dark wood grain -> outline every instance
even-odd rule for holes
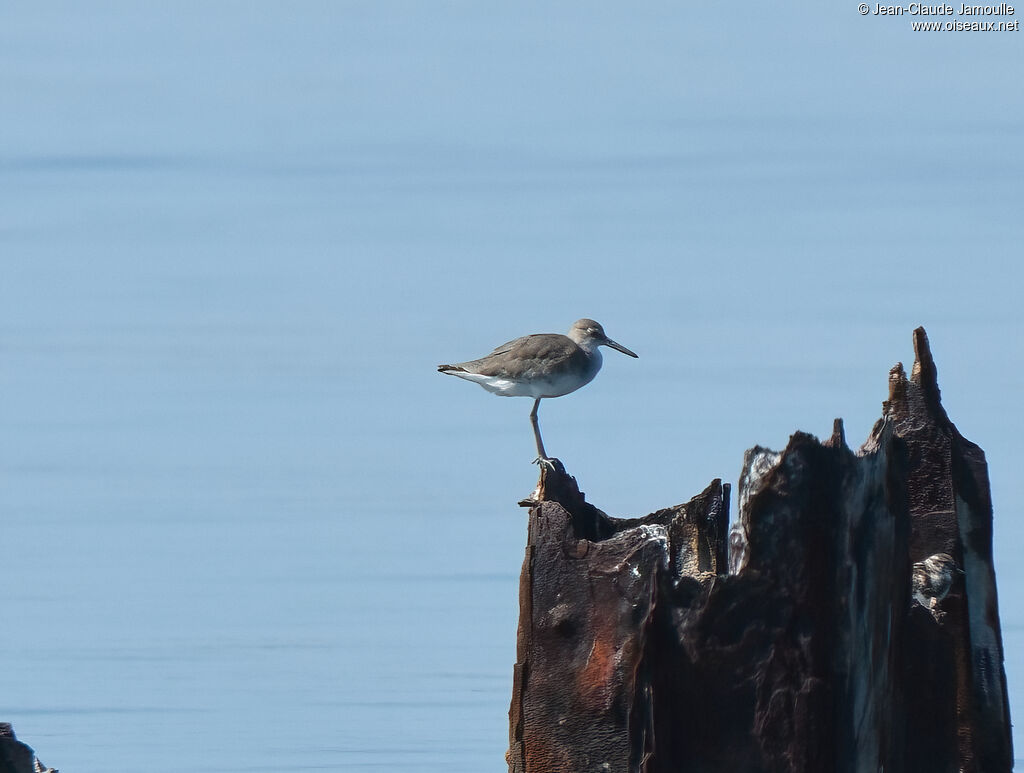
[[[729,486],[717,480],[691,501],[636,519],[614,519],[591,505],[558,460],[544,469],[530,505],[528,541],[520,585],[520,621],[510,721],[509,769],[513,773],[600,771],[630,773],[839,772],[848,771],[1001,773],[1012,769],[1011,737],[992,553],[992,509],[984,453],[959,434],[941,406],[936,369],[923,328],[914,332],[915,362],[908,378],[900,364],[892,369],[882,416],[859,452],[848,449],[840,420],[827,441],[797,432],[781,453],[758,447],[747,451],[740,480],[736,523],[729,525]]]

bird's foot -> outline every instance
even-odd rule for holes
[[[532,463],[543,467],[547,467],[551,472],[555,472],[556,468],[554,463],[555,459],[544,456],[539,456],[534,459]]]

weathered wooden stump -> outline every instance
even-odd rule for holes
[[[47,767],[40,762],[32,748],[16,738],[12,724],[5,722],[0,722],[0,773],[60,773],[55,769]]]
[[[840,420],[826,443],[797,432],[782,453],[754,447],[745,456],[738,492],[739,520],[729,529],[729,487],[717,480],[691,501],[638,519],[612,519],[587,502],[561,464],[543,470],[532,503],[520,589],[520,617],[507,759],[511,773],[630,772],[771,773],[1011,771],[1012,748],[992,554],[992,510],[984,454],[959,434],[941,406],[934,365],[923,328],[914,332],[915,363],[909,380],[899,364],[892,370],[883,415],[858,453],[847,449]]]

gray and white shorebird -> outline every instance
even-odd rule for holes
[[[531,396],[535,401],[530,417],[535,436],[539,464],[549,461],[542,442],[537,415],[541,399],[557,397],[571,393],[593,380],[603,364],[599,346],[608,346],[634,358],[638,355],[607,337],[599,322],[584,318],[575,322],[566,334],[535,334],[517,338],[498,347],[487,356],[475,360],[438,366],[438,371],[477,383],[488,391],[501,396]]]

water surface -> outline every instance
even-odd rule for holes
[[[433,372],[436,363],[473,357],[520,333],[564,330],[579,316],[595,317],[640,360],[608,354],[602,374],[585,391],[541,406],[545,441],[599,506],[616,516],[640,514],[690,498],[715,477],[736,480],[744,449],[757,443],[781,448],[797,428],[826,436],[841,415],[853,445],[865,438],[886,394],[889,366],[912,358],[910,330],[928,327],[947,410],[962,432],[987,450],[996,508],[996,554],[1012,711],[1023,715],[1024,629],[1020,466],[1021,312],[1022,171],[1019,36],[913,35],[902,21],[859,17],[853,7],[732,10],[671,5],[387,2],[72,5],[10,9],[0,30],[3,120],[0,126],[0,501],[4,514],[7,632],[0,645],[6,668],[0,713],[49,765],[74,771],[503,770],[525,520],[516,503],[534,484],[528,401],[502,400]]]

